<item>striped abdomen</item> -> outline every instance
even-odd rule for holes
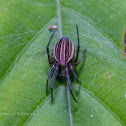
[[[59,40],[57,40],[59,41],[55,44],[53,54],[54,52],[54,57],[56,60],[58,62],[63,66],[67,63],[73,58],[74,54],[74,45],[72,41],[73,40],[68,39],[70,38],[64,37],[62,38]]]

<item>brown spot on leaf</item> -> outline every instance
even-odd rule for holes
[[[108,77],[111,73],[112,72],[108,73],[105,77]]]

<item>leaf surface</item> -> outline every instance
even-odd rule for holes
[[[51,68],[48,62],[46,51],[46,47],[52,33],[48,30],[48,26],[53,25],[58,25],[59,16],[57,7],[60,6],[62,30],[63,35],[68,37],[73,41],[76,50],[77,43],[76,24],[78,25],[80,38],[80,50],[79,57],[81,57],[85,48],[87,49],[85,58],[84,59],[77,68],[75,68],[78,77],[81,81],[81,85],[79,84],[72,78],[72,90],[79,103],[77,104],[71,97],[72,103],[71,105],[74,125],[81,126],[81,125],[92,126],[94,125],[99,126],[120,126],[126,124],[126,89],[125,68],[126,60],[122,53],[124,49],[123,39],[125,28],[126,16],[125,12],[126,2],[121,0],[121,1],[96,0],[96,1],[91,0],[87,1],[67,0],[61,0],[60,5],[55,1],[49,0],[45,1],[33,0],[28,1],[22,0],[18,1],[14,0],[13,1],[7,0],[8,1],[1,0],[0,8],[0,29],[1,27],[0,36],[0,79],[1,77],[0,86],[0,125],[34,125],[38,126],[63,125],[70,125],[70,119],[68,109],[66,83],[66,81],[63,82],[57,77],[54,88],[54,100],[52,104],[50,95],[46,97],[46,79]],[[57,30],[50,45],[50,52],[52,52],[55,43],[59,38],[59,30]],[[51,77],[49,84],[51,83]]]

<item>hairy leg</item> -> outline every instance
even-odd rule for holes
[[[55,69],[53,76],[52,82],[50,87],[51,89],[51,96],[53,100],[53,88],[55,81],[55,79],[57,75],[59,68],[59,64],[56,64]]]
[[[77,48],[77,52],[76,57],[75,56],[74,62],[77,62],[79,53],[80,46],[79,39],[79,35],[78,26],[76,24],[77,36],[78,44]]]
[[[83,54],[79,61],[76,63],[76,66],[79,65],[80,61],[81,62],[85,55],[86,49],[85,49]]]
[[[77,77],[73,67],[71,63],[68,64],[70,69],[71,70],[74,77],[75,77],[76,81],[80,83],[82,81],[79,81]]]
[[[48,82],[53,72],[55,67],[55,62],[52,66],[52,67],[49,74],[48,75],[46,87],[46,92],[48,95]]]
[[[53,64],[52,58],[51,57],[49,53],[49,45],[51,41],[53,36],[55,33],[56,29],[55,29],[51,37],[50,38],[50,39],[46,48],[48,56],[48,60],[49,64]]]
[[[77,102],[78,103],[74,96],[72,92],[71,82],[69,73],[67,64],[66,67],[66,72],[67,82],[67,86],[68,86],[72,96],[76,103]]]

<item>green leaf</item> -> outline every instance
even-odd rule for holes
[[[125,12],[126,2],[122,0],[121,1],[97,0],[80,1],[74,0],[61,0],[58,5],[58,1],[46,0],[42,1],[38,0],[18,0],[20,1],[1,0],[0,8],[0,30],[0,80],[0,125],[4,126],[11,125],[47,126],[54,125],[71,125],[71,120],[73,124],[79,126],[83,125],[90,126],[96,125],[97,126],[120,126],[126,124],[126,83],[125,75],[126,67],[125,69],[126,60],[122,53],[124,51],[123,38],[126,25],[126,16]],[[73,41],[76,50],[77,43],[76,24],[78,25],[80,38],[80,50],[79,57],[81,57],[85,48],[87,49],[85,58],[76,69],[77,76],[81,81],[81,85],[79,84],[72,78],[72,89],[75,96],[78,101],[76,104],[72,97],[71,98],[72,102],[70,107],[67,98],[67,88],[66,81],[62,82],[57,76],[54,88],[54,101],[52,102],[50,95],[46,97],[46,79],[51,68],[48,62],[46,51],[46,47],[52,33],[47,29],[51,25],[58,25],[58,29],[61,25],[61,30],[57,30],[50,45],[50,52],[52,52],[54,45],[59,38],[62,30],[63,36],[69,37]],[[72,108],[72,115],[73,121],[70,117],[68,107]],[[49,82],[49,87],[51,82],[52,77]],[[61,16],[59,13],[61,10]]]

